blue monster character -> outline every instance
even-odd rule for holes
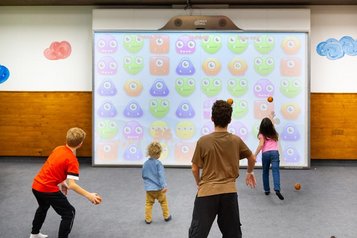
[[[98,115],[101,117],[115,117],[117,115],[117,111],[113,104],[110,102],[104,102],[98,109]]]
[[[7,67],[2,65],[0,65],[0,84],[4,82],[9,78],[10,74],[10,73]]]
[[[284,148],[283,154],[283,158],[285,162],[295,163],[300,161],[300,157],[299,153],[297,149],[291,146],[288,146],[285,150]]]
[[[143,153],[139,147],[135,144],[130,144],[126,149],[124,153],[124,159],[130,161],[139,161],[143,159],[144,157]]]
[[[132,102],[131,100],[125,108],[123,113],[125,117],[132,118],[138,118],[143,116],[143,111],[140,105],[140,104],[133,100]]]
[[[166,85],[163,79],[157,79],[153,84],[150,90],[150,94],[153,96],[164,97],[162,96],[167,96],[169,93],[169,89]]]
[[[186,58],[182,58],[180,62],[176,68],[176,73],[179,75],[193,75],[195,72],[195,68],[191,61],[188,58],[184,57]]]
[[[98,90],[98,94],[102,96],[113,96],[117,94],[117,90],[113,82],[109,80],[105,80],[107,81],[102,82],[99,87]]]
[[[281,135],[282,140],[287,141],[296,141],[300,139],[300,134],[298,129],[296,125],[292,123],[287,123],[284,127],[282,132]]]
[[[176,111],[176,116],[179,118],[191,118],[195,116],[195,112],[194,109],[189,102],[190,101],[184,101],[182,102],[181,102]]]

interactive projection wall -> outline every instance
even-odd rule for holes
[[[210,119],[211,107],[215,99],[234,99],[232,121],[229,126],[228,131],[241,137],[253,152],[258,144],[257,133],[261,118],[274,114],[273,120],[280,135],[280,145],[281,167],[308,167],[308,82],[307,33],[285,32],[217,32],[201,31],[184,32],[162,31],[129,31],[125,32],[94,32],[94,85],[93,89],[94,99],[94,128],[93,165],[140,165],[147,159],[146,148],[151,141],[160,141],[163,147],[161,159],[164,165],[180,166],[191,165],[191,159],[198,138],[213,131],[214,127]],[[274,97],[272,103],[267,100],[268,96]],[[261,155],[258,156],[258,165],[261,165]],[[240,165],[246,165],[246,160],[242,160]]]

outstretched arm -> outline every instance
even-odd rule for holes
[[[248,166],[246,176],[246,185],[252,187],[250,188],[255,188],[256,184],[256,179],[253,171],[255,166],[256,160],[255,156],[252,154],[247,158],[248,160]]]
[[[68,179],[68,189],[72,190],[88,199],[91,202],[96,205],[101,203],[102,198],[96,193],[91,193],[84,189],[76,183],[74,179]]]

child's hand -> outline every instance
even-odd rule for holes
[[[256,184],[256,179],[254,173],[247,173],[246,176],[246,185],[252,188],[255,188]]]
[[[168,189],[167,188],[163,188],[161,191],[164,193],[166,193]]]
[[[95,205],[97,205],[101,203],[102,201],[102,199],[100,195],[96,193],[90,193],[90,197],[89,195],[88,200],[94,204]]]

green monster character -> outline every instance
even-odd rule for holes
[[[195,132],[195,126],[193,122],[189,121],[180,121],[176,126],[176,133],[177,137],[184,140],[189,139],[190,139],[194,136]]]
[[[124,37],[123,44],[124,48],[129,52],[132,53],[138,53],[143,47],[144,46],[144,42],[143,38],[137,35],[126,35]]]
[[[228,47],[232,52],[236,54],[240,54],[242,53],[247,49],[248,45],[248,39],[247,37],[243,37],[238,35],[233,35],[228,38]]]
[[[248,112],[248,102],[245,100],[235,100],[234,105],[233,103],[233,108],[232,117],[235,119],[243,118]]]
[[[175,88],[178,94],[184,97],[188,97],[189,96],[195,91],[195,87],[196,83],[194,79],[195,78],[177,78],[175,82]]]
[[[143,59],[142,57],[134,56],[126,56],[124,59],[124,69],[130,74],[134,75],[138,73],[144,68],[144,64]]]
[[[201,42],[201,46],[204,50],[206,52],[210,54],[213,54],[219,51],[222,46],[222,41],[220,36],[216,35],[207,35],[209,36],[205,36],[201,37],[203,38]]]
[[[157,118],[162,118],[166,116],[170,109],[170,105],[168,100],[166,99],[151,99],[149,103],[149,109],[152,115]]]
[[[280,88],[280,92],[285,96],[289,98],[293,98],[300,94],[302,90],[301,83],[298,79],[284,79],[281,81]]]
[[[222,84],[221,79],[217,78],[204,78],[201,82],[201,89],[204,94],[208,97],[212,97],[218,95],[220,92],[222,88]]]
[[[245,78],[232,78],[228,80],[227,84],[227,88],[231,95],[235,97],[238,97],[244,95],[248,90],[248,80]]]
[[[112,120],[99,120],[97,123],[97,128],[101,139],[110,139],[114,138],[117,134],[119,130],[117,122],[116,122]]]
[[[264,35],[256,37],[254,44],[254,46],[257,51],[262,54],[268,54],[274,47],[275,40],[274,39],[272,36]]]
[[[271,57],[256,57],[254,60],[254,67],[256,72],[263,76],[266,76],[270,74],[274,69],[274,64],[275,66],[274,59]]]

